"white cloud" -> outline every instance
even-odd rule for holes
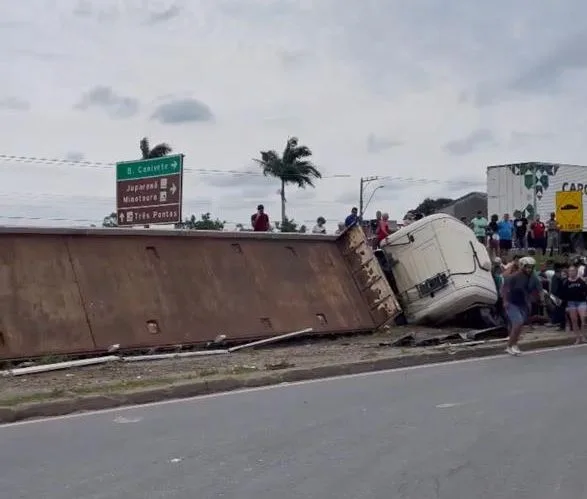
[[[582,28],[587,6],[577,0],[498,2],[485,6],[449,0],[403,3],[374,0],[342,5],[334,0],[219,0],[213,1],[123,0],[38,0],[33,8],[26,2],[7,3],[2,10],[0,72],[11,77],[0,79],[0,115],[5,122],[3,154],[45,158],[66,157],[69,150],[90,163],[87,168],[72,165],[0,159],[3,195],[12,195],[3,215],[100,220],[114,206],[114,179],[112,167],[91,168],[92,162],[112,162],[137,158],[139,138],[146,135],[155,143],[164,141],[185,155],[184,213],[208,211],[225,220],[246,223],[255,204],[262,201],[274,218],[279,212],[278,182],[247,174],[205,175],[199,170],[258,171],[251,159],[266,149],[282,150],[287,137],[294,135],[314,150],[314,160],[326,176],[307,192],[288,189],[288,210],[298,220],[314,221],[318,213],[333,221],[346,215],[362,175],[394,176],[393,190],[376,192],[369,210],[385,203],[392,218],[397,218],[427,195],[450,193],[454,197],[480,188],[487,164],[537,160],[587,164],[582,137],[584,118],[579,111],[587,102],[582,84],[587,66]]]

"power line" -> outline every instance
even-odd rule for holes
[[[7,163],[13,162],[22,163],[27,163],[33,165],[58,166],[73,166],[79,168],[87,168],[113,170],[117,163],[93,161],[83,161],[53,158],[45,158],[30,156],[24,156],[0,154],[0,162]],[[405,183],[426,184],[435,184],[439,183],[443,184],[463,186],[465,188],[469,186],[481,185],[483,182],[456,180],[448,180],[425,178],[394,176],[381,176],[380,180],[386,180]],[[184,172],[192,172],[207,175],[255,176],[262,177],[263,173],[259,171],[235,170],[226,170],[203,168],[184,167]],[[360,176],[345,174],[334,174],[321,177],[326,179],[345,178],[350,178],[359,180]]]
[[[0,154],[0,161],[7,162],[29,163],[35,165],[58,166],[72,166],[80,168],[88,168],[114,170],[116,163],[89,161],[82,161],[62,159],[6,155]],[[259,171],[233,170],[226,170],[202,168],[184,167],[184,172],[194,172],[202,174],[213,175],[253,176],[263,176],[263,173]],[[350,178],[350,175],[326,175],[321,178]]]

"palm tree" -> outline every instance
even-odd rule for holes
[[[282,227],[287,223],[285,206],[286,202],[285,193],[285,188],[286,184],[295,184],[299,188],[314,187],[314,180],[323,177],[318,169],[309,159],[312,155],[311,150],[306,146],[300,145],[297,137],[292,137],[287,140],[286,146],[281,157],[275,150],[264,151],[260,151],[261,159],[253,159],[261,166],[264,176],[271,176],[277,178],[281,181],[281,188],[280,192],[281,200],[281,223]]]
[[[172,149],[170,145],[166,143],[162,143],[158,144],[152,148],[150,148],[149,139],[145,137],[140,140],[140,148],[142,155],[142,159],[147,159],[158,158],[166,156],[172,152]]]

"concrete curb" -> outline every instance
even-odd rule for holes
[[[114,408],[124,406],[145,404],[164,400],[185,398],[249,388],[267,386],[276,384],[395,369],[434,363],[440,363],[499,354],[504,350],[503,344],[486,344],[451,352],[439,351],[421,354],[412,354],[396,357],[306,368],[295,368],[244,377],[231,377],[193,381],[134,391],[101,395],[84,396],[18,405],[14,407],[0,407],[0,424],[32,419],[60,416],[80,412]],[[524,351],[571,345],[575,340],[571,337],[534,340],[521,344]]]

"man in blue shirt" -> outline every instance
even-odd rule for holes
[[[514,230],[514,226],[507,213],[505,213],[501,221],[499,221],[497,225],[498,229],[500,252],[502,257],[506,256],[512,248],[512,242]]]
[[[345,221],[345,225],[347,228],[357,223],[358,219],[358,209],[354,206],[351,211],[351,214],[346,217]]]

